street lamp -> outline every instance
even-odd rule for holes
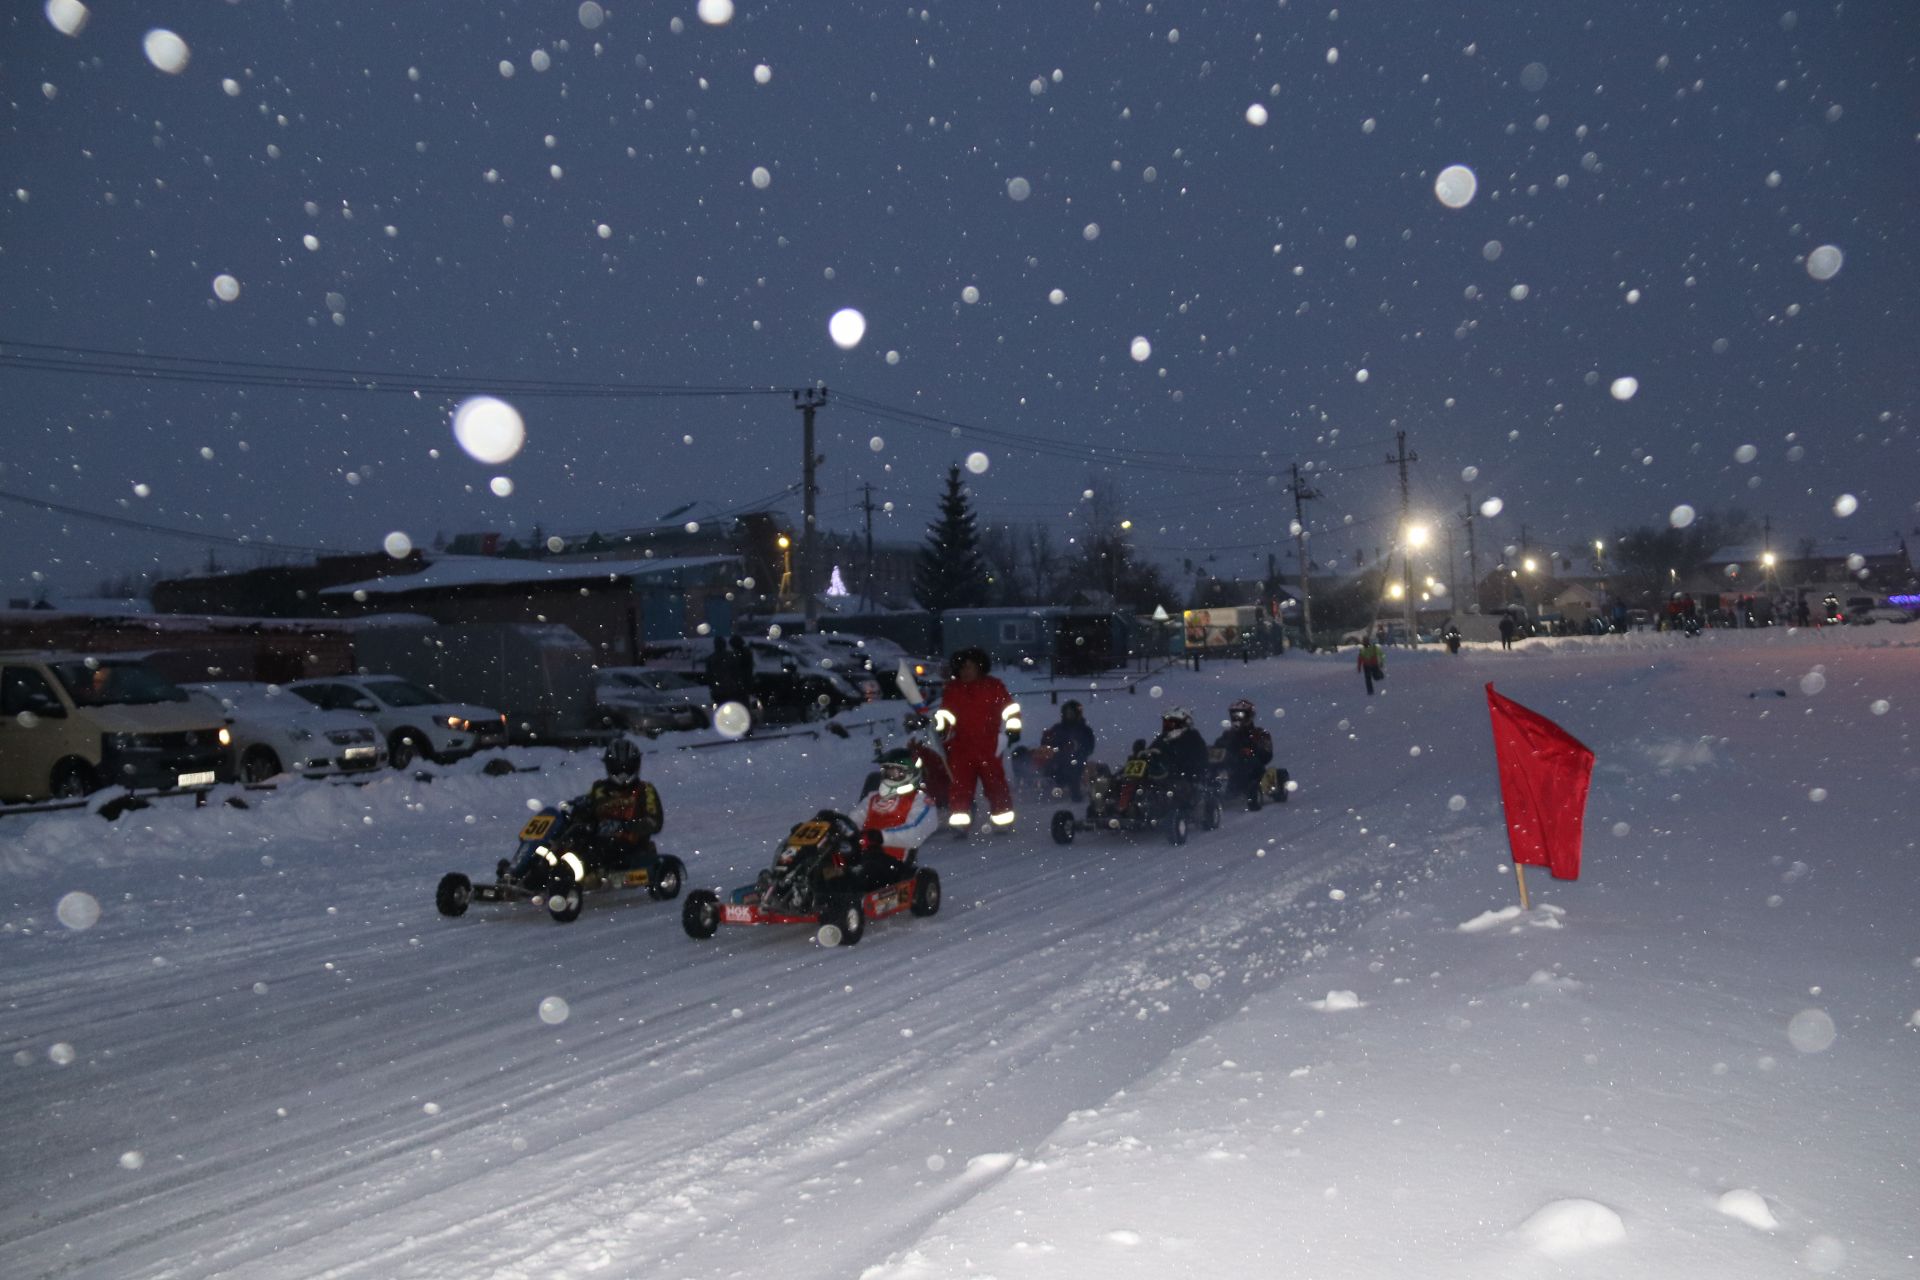
[[[1392,589],[1393,598],[1402,600],[1407,642],[1411,646],[1417,644],[1417,620],[1414,593],[1412,555],[1414,550],[1426,545],[1429,538],[1429,529],[1424,525],[1410,522],[1403,531],[1403,581]]]
[[[792,569],[791,540],[784,532],[777,537],[777,545],[781,551],[783,560],[782,575],[777,593],[782,601],[788,597],[792,583]]]

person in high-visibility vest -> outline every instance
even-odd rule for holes
[[[963,832],[972,825],[971,809],[976,781],[985,792],[992,827],[1004,830],[1012,825],[1015,815],[1003,760],[1008,746],[1018,739],[1021,727],[1020,707],[1001,681],[990,674],[991,661],[983,649],[967,648],[954,653],[950,674],[934,717],[935,727],[946,735],[947,762],[951,777],[949,826]]]

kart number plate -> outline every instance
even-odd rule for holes
[[[534,817],[524,826],[519,834],[520,840],[538,840],[544,838],[552,828],[554,823],[554,815],[546,814],[541,814]]]
[[[825,839],[830,828],[825,821],[814,820],[798,825],[790,835],[787,842],[793,848],[804,848],[818,845]]]
[[[742,905],[730,904],[722,907],[722,918],[724,922],[744,924],[753,922],[754,916],[753,908]]]
[[[1146,776],[1147,770],[1147,761],[1136,759],[1128,762],[1124,767],[1122,776],[1129,779],[1137,779]]]
[[[1278,770],[1270,768],[1263,773],[1262,780],[1262,786],[1268,790],[1277,790],[1279,785]]]
[[[198,786],[211,785],[216,782],[216,773],[212,771],[202,771],[178,775],[178,787],[187,788]]]

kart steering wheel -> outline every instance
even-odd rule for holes
[[[847,815],[836,810],[822,809],[815,814],[817,819],[828,823],[839,830],[851,840],[857,843],[860,835],[860,827]]]

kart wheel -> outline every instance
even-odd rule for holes
[[[1221,824],[1222,816],[1220,800],[1217,795],[1209,794],[1204,801],[1202,817],[1202,828],[1209,831],[1217,829]]]
[[[436,891],[435,900],[437,908],[443,916],[458,917],[466,913],[471,897],[471,883],[468,877],[459,873],[447,873],[440,881]]]
[[[1187,842],[1188,834],[1188,818],[1184,812],[1177,812],[1167,819],[1166,829],[1170,844],[1177,847],[1182,846]]]
[[[1263,796],[1261,791],[1257,786],[1248,797],[1246,805],[1249,812],[1258,812],[1263,806]]]
[[[673,856],[662,856],[649,878],[648,892],[651,899],[662,901],[671,900],[680,894],[685,878],[685,868],[681,860]]]
[[[913,915],[923,917],[935,915],[940,908],[942,893],[941,883],[937,872],[930,868],[922,868],[916,873],[910,910]]]
[[[682,926],[688,936],[697,940],[711,939],[718,930],[720,914],[717,895],[709,890],[696,890],[688,895],[682,910]]]
[[[1290,776],[1287,770],[1282,769],[1277,772],[1276,779],[1275,798],[1278,803],[1285,803],[1289,800],[1290,792]]]
[[[584,905],[584,893],[578,882],[567,885],[564,889],[551,889],[547,896],[547,906],[552,919],[557,923],[571,923],[577,919]]]
[[[866,918],[863,906],[858,898],[849,898],[822,915],[822,924],[835,926],[839,933],[839,946],[855,946],[863,936],[866,925]]]
[[[1073,813],[1069,810],[1060,810],[1054,814],[1051,823],[1051,832],[1054,842],[1061,845],[1070,845],[1076,836],[1076,825]]]

